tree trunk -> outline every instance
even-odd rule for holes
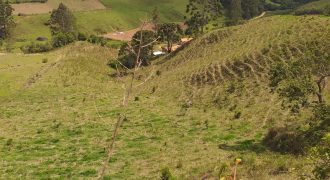
[[[168,39],[167,44],[167,49],[168,53],[171,53],[172,51],[172,44]]]

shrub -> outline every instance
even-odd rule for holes
[[[172,179],[172,175],[168,167],[164,168],[161,170],[161,178],[159,179],[164,180],[171,180]]]
[[[242,114],[239,110],[238,112],[235,113],[234,118],[235,119],[240,119]]]
[[[311,158],[314,162],[315,166],[313,172],[315,179],[329,179],[330,177],[330,158],[329,154],[330,150],[330,133],[328,133],[322,140],[321,145],[311,148],[310,155]]]
[[[58,47],[62,47],[75,41],[76,39],[74,34],[72,33],[64,33],[60,32],[54,35],[53,36],[52,43],[53,47],[58,48]]]
[[[81,32],[79,32],[77,38],[79,41],[86,41],[87,39],[87,35]]]
[[[325,7],[324,12],[325,15],[330,16],[330,5],[329,5]]]
[[[305,145],[303,135],[298,131],[292,131],[287,128],[280,127],[282,128],[273,128],[269,130],[266,136],[263,140],[263,144],[269,148],[270,149],[277,152],[286,153],[299,154],[303,153],[303,152]]]
[[[93,35],[91,35],[88,39],[87,41],[94,44],[98,44],[102,46],[105,46],[107,44],[107,40],[104,38],[99,36]]]
[[[42,63],[47,63],[48,61],[48,59],[47,58],[43,58],[42,61]]]
[[[33,42],[27,45],[23,46],[20,48],[23,53],[27,54],[36,53],[40,53],[47,52],[51,50],[52,50],[52,46],[48,43],[37,43]]]

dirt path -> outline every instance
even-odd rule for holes
[[[63,59],[63,55],[60,55],[56,60],[55,62],[48,64],[44,66],[36,73],[29,78],[26,83],[23,87],[23,89],[27,89],[29,88],[38,81],[50,70],[55,67],[59,65],[60,61]]]
[[[122,41],[131,41],[132,38],[134,34],[140,30],[141,30],[141,27],[140,27],[126,31],[118,32],[112,32],[102,35],[102,37],[109,39],[117,40]],[[154,26],[154,25],[150,23],[150,24],[145,25],[143,29],[146,30],[153,30]],[[179,24],[183,30],[187,28],[185,24],[184,26],[184,23],[179,23]]]
[[[254,20],[264,17],[266,14],[265,10],[262,14],[256,17],[255,17],[252,19],[250,20]]]
[[[108,33],[103,35],[104,38],[116,40],[123,41],[130,41],[135,33],[139,31],[142,28],[140,27],[138,28],[133,29],[126,31],[120,32],[116,32]],[[152,24],[149,24],[144,27],[145,30],[152,30],[153,26]]]

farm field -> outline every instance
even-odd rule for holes
[[[77,26],[80,32],[83,32],[89,34],[106,34],[110,32],[125,31],[134,29],[140,26],[141,21],[149,16],[149,18],[154,7],[159,8],[161,21],[164,22],[182,22],[184,16],[182,12],[184,12],[186,0],[180,1],[154,1],[150,3],[143,1],[139,3],[127,1],[115,1],[111,1],[102,2],[107,5],[108,9],[94,10],[90,11],[88,10],[77,11],[73,12],[77,20]],[[18,23],[13,33],[14,45],[16,49],[25,44],[35,41],[37,37],[45,37],[51,40],[49,27],[45,25],[49,19],[50,15],[45,8],[36,8],[47,11],[47,14],[36,14],[28,16],[16,16],[15,18]],[[49,0],[48,3],[43,5],[55,8],[60,1]],[[72,3],[77,1],[66,1],[66,4],[70,7],[75,6],[74,10],[77,10],[78,6],[76,6]],[[166,13],[166,9],[170,9],[170,13]],[[79,5],[79,8],[83,7],[84,3]],[[114,4],[111,9],[110,4]],[[150,8],[146,9],[147,4]],[[26,4],[17,4],[21,6]],[[83,1],[87,4],[88,1]],[[92,5],[87,7],[93,7]]]
[[[71,9],[71,10],[76,11],[85,11],[96,10],[105,9],[106,7],[98,0],[49,0],[45,3],[26,3],[14,4],[12,5],[15,10],[14,13],[17,14],[24,14],[28,15],[35,14],[45,14],[50,12],[54,9],[57,8],[60,3],[63,3]]]

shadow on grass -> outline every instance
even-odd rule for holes
[[[255,140],[246,140],[242,141],[239,141],[234,144],[235,145],[219,144],[219,149],[231,151],[249,151],[257,153],[262,153],[266,151],[266,147],[265,147],[260,143],[255,142]]]

